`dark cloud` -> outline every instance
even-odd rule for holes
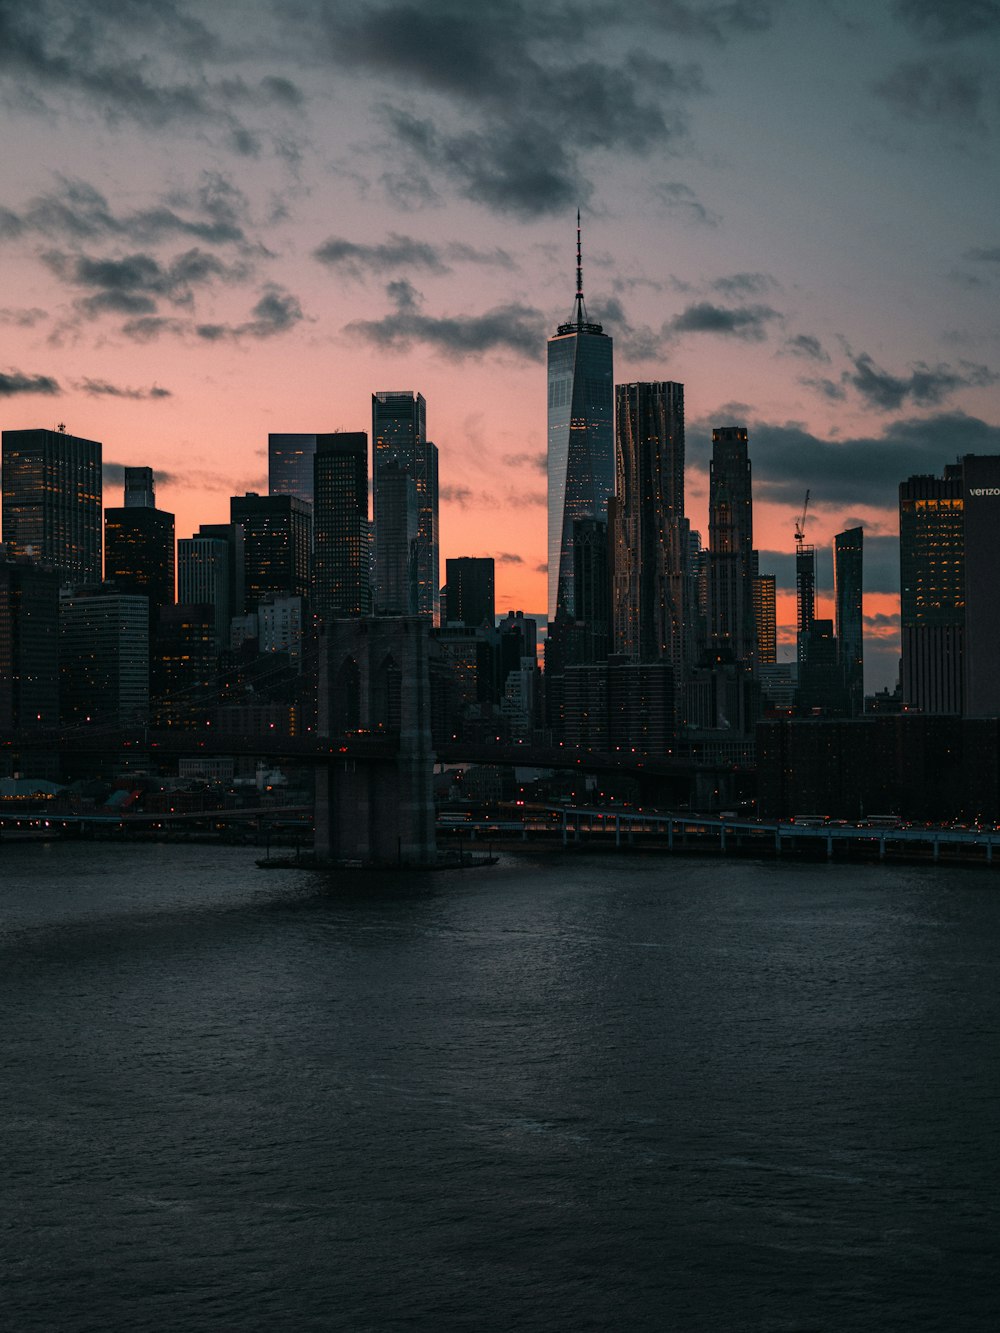
[[[93,294],[80,298],[76,304],[80,313],[90,316],[111,312],[135,316],[156,314],[160,298],[179,306],[192,305],[194,298],[194,289],[217,280],[232,282],[242,280],[248,271],[242,265],[230,266],[213,254],[194,248],[164,264],[150,253],[139,252],[119,258],[106,258],[52,251],[42,254],[43,262],[62,280],[71,285],[93,290]]]
[[[543,562],[535,566],[535,572],[541,574],[548,574],[548,566],[547,562]]]
[[[524,564],[523,558],[520,554],[505,552],[498,552],[495,556],[496,561],[501,564]]]
[[[965,253],[964,258],[969,261],[979,263],[1000,264],[1000,246],[995,247],[971,249]]]
[[[902,419],[890,423],[883,434],[834,440],[819,438],[798,425],[751,424],[750,448],[753,461],[755,497],[788,505],[792,514],[800,512],[805,489],[811,489],[813,506],[856,509],[860,504],[896,512],[899,482],[914,474],[941,474],[943,467],[965,453],[1000,454],[1000,427],[961,413],[947,413],[930,417]],[[693,423],[686,436],[693,479],[707,470],[711,447],[711,422]]]
[[[250,319],[239,325],[215,323],[197,324],[194,330],[195,334],[204,341],[213,342],[246,338],[265,339],[289,331],[305,318],[299,299],[294,295],[274,284],[269,284],[252,310]]]
[[[874,92],[896,113],[906,119],[920,123],[943,122],[969,129],[982,130],[981,110],[984,98],[984,78],[980,70],[951,62],[922,60],[901,64],[873,88]]]
[[[125,464],[115,461],[104,461],[102,468],[103,481],[106,486],[120,486],[124,484],[124,474],[126,466],[131,467],[135,464]],[[185,479],[179,474],[159,469],[154,469],[154,481],[164,485],[173,485]]]
[[[76,389],[91,396],[102,396],[136,400],[161,400],[172,396],[171,391],[156,385],[141,389],[115,385],[103,380],[86,378],[74,384]]]
[[[38,394],[52,396],[60,394],[61,390],[57,381],[49,375],[33,375],[14,370],[0,373],[0,397],[7,397],[24,394]]]
[[[893,11],[919,35],[937,41],[951,41],[1000,29],[1000,0],[894,0]]]
[[[715,227],[719,225],[721,217],[701,203],[691,188],[680,182],[672,181],[661,183],[654,187],[654,193],[671,216],[677,217],[688,223],[704,226]]]
[[[364,244],[337,237],[331,237],[313,252],[316,259],[327,265],[339,268],[358,277],[366,272],[378,273],[405,268],[422,268],[437,275],[449,272],[454,263],[490,265],[506,268],[513,267],[510,255],[502,249],[487,251],[462,243],[436,245],[392,232],[383,243]]]
[[[804,385],[813,389],[832,402],[844,402],[847,397],[847,391],[843,384],[834,381],[827,377],[802,377],[800,382]]]
[[[985,366],[960,361],[960,370],[941,363],[933,368],[923,363],[915,363],[909,375],[904,377],[893,375],[879,368],[867,353],[851,357],[853,371],[845,373],[844,382],[851,385],[871,407],[886,411],[897,410],[908,401],[921,406],[937,405],[960,388],[988,386],[996,382],[999,377]]]
[[[769,324],[782,319],[781,313],[768,306],[758,304],[733,308],[720,307],[709,302],[700,302],[689,306],[664,326],[664,336],[688,332],[702,332],[734,337],[750,341],[763,341],[766,337]]]
[[[512,467],[527,467],[543,473],[547,472],[547,458],[544,452],[536,453],[520,453],[504,455],[502,459],[503,464]]]
[[[831,359],[824,349],[819,339],[811,335],[800,334],[786,339],[784,346],[785,350],[793,355],[814,361],[828,363]]]
[[[778,281],[768,274],[743,272],[721,277],[711,283],[712,288],[730,299],[738,299],[762,295],[779,287]]]
[[[0,324],[24,328],[34,327],[38,323],[47,317],[47,312],[37,307],[30,308],[0,308]]]
[[[386,291],[396,308],[394,313],[377,320],[354,321],[346,326],[344,332],[379,347],[406,349],[416,342],[457,357],[475,356],[494,351],[505,351],[527,359],[537,359],[544,342],[546,324],[541,310],[516,304],[496,307],[479,315],[429,316],[421,312],[421,296],[405,279],[388,284]]]
[[[439,498],[443,500],[456,505],[460,508],[467,508],[474,498],[472,490],[467,487],[459,485],[447,485],[439,487]]]

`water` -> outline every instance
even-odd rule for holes
[[[1000,879],[985,871],[572,856],[514,857],[483,871],[331,882],[310,872],[257,872],[249,849],[7,843],[0,848],[0,1128],[4,1326],[16,1330],[476,1330],[994,1330],[997,1326]]]

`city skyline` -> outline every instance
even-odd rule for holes
[[[2,84],[14,133],[2,176],[0,224],[8,285],[0,318],[0,406],[5,430],[57,425],[104,443],[109,494],[125,465],[152,464],[180,537],[226,519],[230,495],[265,488],[267,434],[367,429],[369,395],[388,383],[410,386],[432,402],[441,463],[441,558],[476,554],[496,559],[498,611],[545,606],[545,338],[565,315],[572,278],[572,213],[583,207],[591,313],[616,341],[616,382],[667,380],[686,384],[689,516],[707,538],[707,468],[713,427],[746,424],[751,435],[760,570],[777,574],[782,656],[794,635],[793,523],[807,486],[813,493],[807,537],[819,547],[820,615],[832,613],[832,538],[837,531],[864,526],[868,684],[891,684],[898,655],[897,482],[970,452],[1000,453],[995,307],[999,241],[982,197],[995,193],[997,105],[986,75],[1000,29],[996,6],[900,0],[874,16],[857,0],[833,6],[675,4],[658,14],[592,5],[534,13],[501,1],[470,14],[442,2],[388,8],[367,2],[337,15],[307,4],[278,24],[269,6],[169,5],[154,18],[132,10],[113,33],[50,0],[13,15]]]

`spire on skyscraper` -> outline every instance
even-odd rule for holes
[[[589,321],[584,299],[583,286],[581,216],[579,207],[577,213],[576,246],[576,291],[574,311],[570,321],[558,327],[557,336],[574,332],[603,333],[603,325]]]

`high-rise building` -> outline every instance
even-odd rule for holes
[[[446,592],[442,618],[449,624],[460,624],[470,628],[476,628],[486,624],[492,629],[495,623],[495,561],[488,557],[459,557],[446,560]]]
[[[123,592],[148,597],[154,621],[159,609],[175,602],[175,532],[174,515],[156,508],[153,472],[151,468],[125,468],[124,507],[105,509],[105,579]]]
[[[370,553],[371,536],[368,515],[368,438],[365,432],[317,435],[314,463],[314,600],[316,613],[324,620],[369,615],[371,610]]]
[[[2,511],[3,537],[13,556],[27,555],[58,570],[68,580],[83,583],[101,582],[101,560],[102,444],[50,429],[6,430],[2,434]]]
[[[776,577],[772,575],[764,575],[756,574],[753,580],[753,595],[755,623],[757,638],[757,661],[760,666],[772,665],[777,663],[776,645]]]
[[[608,524],[600,519],[576,519],[573,536],[575,616],[573,627],[571,660],[575,663],[590,663],[606,661],[611,651],[611,570],[609,562]]]
[[[59,609],[59,574],[24,557],[12,561],[0,557],[0,733],[57,725],[59,717],[58,645]]]
[[[587,518],[607,522],[608,498],[614,493],[615,477],[613,375],[613,343],[600,324],[589,320],[583,294],[581,237],[578,213],[575,308],[571,320],[559,326],[547,345],[548,434],[547,455],[548,504],[548,619],[553,626],[576,619],[573,544],[574,521]]]
[[[414,478],[398,460],[383,462],[380,470],[378,486],[378,518],[375,525],[375,564],[376,582],[375,613],[379,615],[415,615],[418,604],[418,562],[419,496]]]
[[[967,455],[945,469],[943,477],[915,476],[900,485],[900,549],[903,700],[908,706],[932,713],[961,713],[969,717],[1000,717],[1000,582],[996,575],[997,530],[1000,523],[1000,456]]]
[[[848,712],[850,716],[860,716],[864,713],[862,576],[863,572],[863,528],[856,527],[837,534],[834,540],[834,580],[835,626],[838,659],[847,695]]]
[[[66,589],[59,594],[59,624],[60,715],[63,723],[123,723],[143,719],[148,713],[150,686],[149,606],[147,597],[125,593],[107,586],[97,585]]]
[[[399,505],[399,483],[388,469],[399,469],[413,480],[416,497],[417,528],[413,554],[414,603],[401,612],[427,616],[437,625],[440,619],[440,590],[438,448],[426,438],[426,404],[422,395],[408,391],[381,391],[372,395],[374,563],[375,564],[375,609],[400,613],[394,605],[399,599],[399,552],[408,544],[409,504]]]
[[[689,531],[684,515],[684,385],[672,381],[616,385],[616,490],[612,542],[614,554],[614,652],[645,662],[668,660],[679,669],[685,658],[685,584]]]
[[[177,544],[178,570],[178,603],[189,606],[207,605],[212,608],[216,653],[228,646],[230,621],[233,614],[233,606],[230,543],[221,538],[196,535],[190,538],[180,539]]]
[[[313,504],[314,458],[318,436],[313,433],[269,433],[268,438],[268,488],[270,496],[285,495],[294,496],[309,504]]]
[[[206,539],[224,542],[227,550],[229,581],[228,604],[230,617],[243,613],[246,605],[245,576],[245,534],[241,524],[232,522],[219,524],[201,524],[193,539]],[[182,595],[180,600],[205,601],[205,590],[196,598],[187,598]],[[224,647],[228,639],[228,625],[220,641],[220,647]],[[208,600],[213,601],[213,596],[209,596]]]
[[[246,608],[253,609],[269,594],[307,597],[310,591],[311,575],[312,523],[311,505],[292,495],[262,496],[255,493],[230,498],[230,522],[241,524],[244,537],[244,571]]]
[[[748,664],[756,659],[756,630],[753,601],[753,548],[751,467],[748,455],[748,433],[745,427],[721,427],[713,430],[713,452],[710,468],[708,590],[708,630],[711,650],[716,653],[728,650],[736,662]]]

